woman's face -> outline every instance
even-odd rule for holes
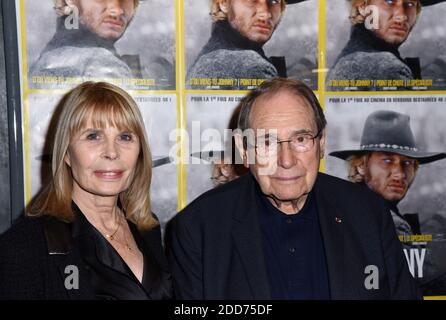
[[[90,122],[76,134],[73,136],[69,146],[65,161],[71,168],[73,179],[73,198],[85,196],[111,197],[115,197],[128,188],[132,182],[140,151],[140,142],[135,133],[127,130],[120,130],[116,127],[96,128]]]

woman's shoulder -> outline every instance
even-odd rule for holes
[[[43,241],[44,239],[43,223],[44,217],[30,217],[22,216],[16,220],[13,224],[10,229],[0,236],[0,252],[4,253],[11,250],[16,252],[30,248],[35,248],[36,244]]]

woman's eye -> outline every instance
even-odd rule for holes
[[[132,141],[133,139],[133,138],[132,134],[128,133],[124,133],[126,134],[121,134],[120,139],[123,141]]]
[[[89,133],[86,138],[88,139],[86,140],[97,140],[99,137],[98,133],[94,132],[90,133]]]

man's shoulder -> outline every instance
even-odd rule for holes
[[[371,190],[365,185],[348,181],[334,176],[323,173],[318,173],[317,188],[323,192],[329,193],[331,197],[337,198],[342,200],[350,198],[351,199],[362,199],[373,202],[381,204],[383,203],[383,198]]]
[[[370,52],[362,51],[358,51],[349,54],[339,59],[330,72],[330,79],[340,80],[345,79],[351,80],[358,79],[392,79],[411,78],[412,76],[410,69],[404,62],[400,60],[392,53],[384,51],[374,51]]]
[[[277,76],[277,71],[272,63],[271,63],[254,50],[241,50],[218,49],[202,55],[197,60],[190,72],[190,78],[226,78],[230,77],[235,78],[269,78]]]
[[[241,194],[250,189],[253,178],[249,173],[236,179],[225,184],[212,189],[204,193],[194,200],[177,215],[181,216],[188,215],[198,218],[204,215],[206,218],[220,216],[222,211],[228,212],[232,211]]]
[[[87,76],[85,77],[95,76],[100,77],[104,76],[117,77],[130,77],[130,68],[111,51],[102,47],[89,47],[61,46],[42,53],[38,60],[32,66],[30,72],[32,76],[49,76],[53,75],[58,76]]]

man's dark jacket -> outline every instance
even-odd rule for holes
[[[170,232],[170,248],[168,256],[174,278],[174,286],[177,298],[182,299],[271,299],[262,246],[262,239],[259,223],[259,208],[256,181],[250,173],[238,179],[205,193],[179,213],[173,221]],[[314,187],[321,230],[328,268],[330,294],[332,299],[416,299],[420,298],[418,289],[410,273],[389,212],[381,198],[366,188],[325,174],[319,174]],[[367,289],[365,285],[372,282],[365,271],[368,266],[376,266],[374,275],[379,279],[374,288]]]

